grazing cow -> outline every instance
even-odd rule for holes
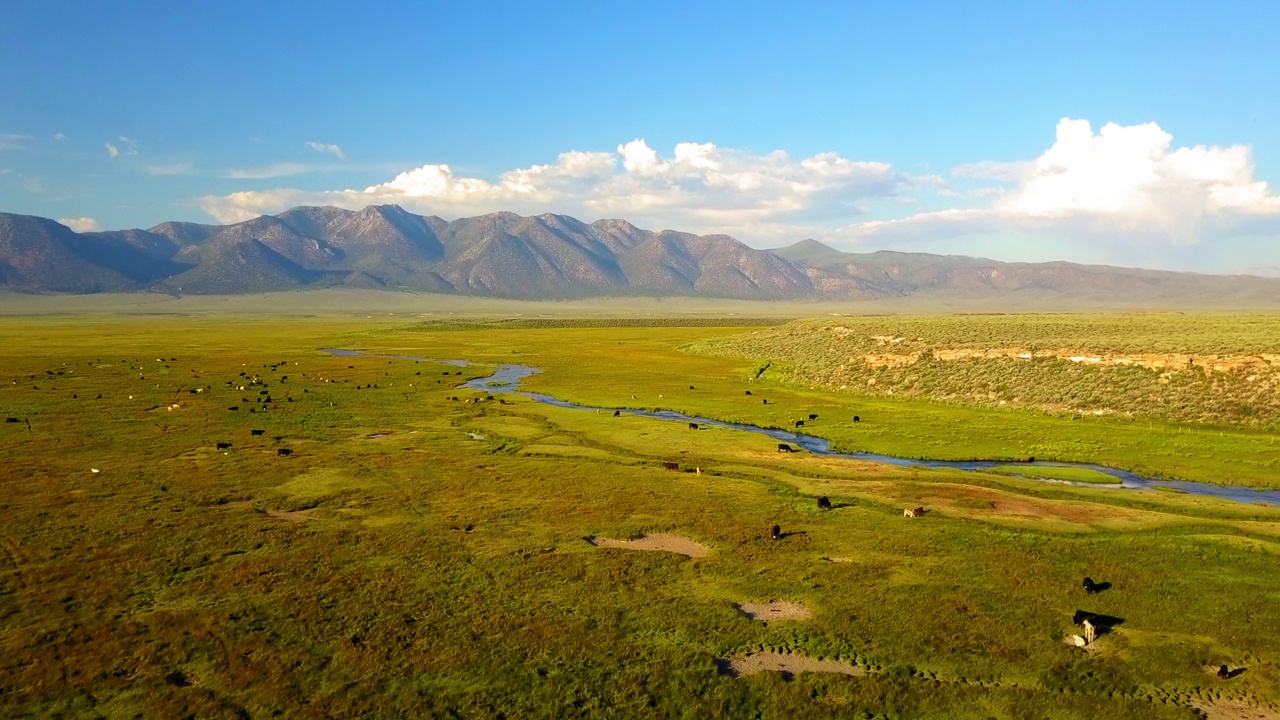
[[[259,429],[251,429],[251,436],[261,436],[265,434],[265,430]]]
[[[830,500],[827,496],[818,497],[817,504],[820,510],[828,510],[832,508],[832,504]]]
[[[689,388],[691,390],[695,390],[696,388],[694,386],[690,385]]]
[[[620,416],[620,412],[619,410],[615,410],[613,414],[613,417],[618,417]],[[505,400],[504,403],[505,405]]]
[[[239,410],[239,406],[231,406],[227,408],[230,411],[237,411]]]
[[[662,464],[663,468],[669,470],[679,470],[679,462],[664,461]]]
[[[688,425],[690,429],[694,430],[698,430],[700,426],[696,423],[690,422]]]
[[[230,442],[216,442],[216,450],[223,450],[230,449],[232,445]]]
[[[1030,456],[1027,460],[1028,463],[1035,463],[1035,461],[1036,461],[1034,456]]]
[[[746,396],[752,396],[752,392],[749,390],[748,390],[744,392]]]
[[[808,415],[808,420],[812,421],[818,419],[819,416],[816,414],[812,414],[812,413]]]
[[[922,517],[926,511],[924,507],[913,508],[905,509],[903,512],[904,517],[913,518]]]
[[[804,427],[806,421],[800,420],[797,421],[796,420],[794,424],[795,428]]]
[[[1095,582],[1089,577],[1085,577],[1082,582],[1082,586],[1088,595],[1099,591]]]
[[[1220,678],[1227,679],[1233,676],[1227,665],[1220,665],[1217,671],[1217,676]]]
[[[5,422],[8,423],[19,423],[20,421],[18,418],[14,417],[7,417]]]
[[[776,524],[772,526],[770,535],[772,540],[777,540],[781,539],[782,535],[780,525]]]
[[[860,417],[856,415],[853,418],[853,422],[857,423],[860,422]]]
[[[782,452],[791,453],[795,451],[789,444],[783,443],[779,443],[777,447],[778,452]]]
[[[277,456],[289,456],[292,454],[293,450],[289,448],[277,448]]]
[[[768,404],[768,400],[766,399],[762,399],[762,404],[766,405]]]

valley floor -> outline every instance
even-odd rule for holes
[[[693,344],[740,335],[753,328],[653,322],[408,325],[405,318],[69,318],[0,321],[0,428],[0,714],[9,717],[634,717],[1117,718],[1274,717],[1279,697],[1280,509],[1193,497],[1047,484],[1009,474],[914,469],[781,452],[768,437],[640,417],[557,408],[512,395],[459,388],[505,362],[540,367],[524,388],[600,407],[655,409],[781,427],[805,417],[806,430],[846,447],[936,457],[969,456],[1086,460],[1211,482],[1275,486],[1274,433],[1103,418],[1087,422],[1014,411],[825,392],[757,373],[757,361],[687,352]],[[1079,610],[1100,618],[1102,633],[1086,650],[1069,645]],[[324,354],[321,347],[468,361],[473,365]],[[1086,594],[1086,575],[1106,589]]]

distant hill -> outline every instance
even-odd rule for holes
[[[890,252],[844,253],[810,239],[772,251],[751,248],[729,236],[643,230],[624,220],[603,220],[588,224],[568,216],[550,214],[528,217],[502,212],[451,221],[418,215],[392,205],[353,211],[332,207],[302,207],[232,225],[167,222],[148,229],[79,233],[46,218],[0,213],[0,290],[28,293],[82,293],[148,291],[181,294],[233,294],[332,287],[350,287],[532,299],[558,299],[612,296],[673,296],[759,300],[843,301],[900,298],[1017,301],[1129,301],[1193,307],[1198,302],[1268,306],[1280,303],[1280,280],[1245,276],[1215,276],[1064,263],[1006,263],[969,257]]]

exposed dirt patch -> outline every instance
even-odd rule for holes
[[[800,654],[772,652],[757,652],[739,655],[716,661],[722,673],[735,677],[752,675],[766,671],[778,671],[788,678],[800,673],[811,672],[832,673],[853,676],[863,675],[865,670],[852,662],[841,660],[813,658]]]
[[[388,437],[393,434],[391,431],[383,431],[365,435],[366,439],[377,439],[384,438]]]
[[[300,523],[311,519],[307,516],[305,511],[280,511],[270,510],[265,513],[268,517],[292,523]]]
[[[638,550],[671,552],[696,558],[708,556],[710,550],[705,546],[683,537],[670,534],[656,534],[652,535],[644,535],[634,539],[615,539],[600,537],[593,537],[589,540],[594,546],[602,548],[616,548]]]
[[[1280,720],[1280,712],[1273,708],[1242,700],[1221,698],[1214,701],[1192,701],[1192,706],[1204,712],[1208,720]]]
[[[803,605],[786,601],[773,601],[768,603],[740,603],[736,606],[744,614],[753,619],[758,620],[766,624],[776,621],[809,619],[813,614]]]
[[[822,557],[821,559],[824,561],[834,563],[851,563],[852,559],[848,557],[838,556]]]

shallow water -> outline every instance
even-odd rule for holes
[[[944,468],[974,471],[998,467],[1026,467],[1024,478],[1066,485],[1104,489],[1145,490],[1165,488],[1197,496],[1211,497],[1245,503],[1280,505],[1280,490],[1260,490],[1237,486],[1224,486],[1192,481],[1148,478],[1129,471],[1098,464],[1044,461],[1024,462],[1001,460],[956,461],[917,459],[870,453],[844,453],[833,451],[828,439],[782,429],[730,422],[664,410],[654,411],[619,408],[607,408],[575,404],[547,395],[519,390],[520,380],[542,371],[537,368],[514,364],[502,364],[489,376],[468,381],[461,386],[489,393],[509,393],[561,408],[612,412],[617,410],[624,414],[698,424],[702,426],[732,429],[759,434],[796,446],[813,454],[888,464],[903,467]],[[1113,484],[1066,481],[1039,477],[1035,473],[1036,467],[1053,467],[1086,469],[1109,475],[1117,481]],[[441,362],[461,367],[469,366],[465,360],[446,360],[394,355],[365,355],[357,351],[325,348],[323,352],[346,357],[359,356],[392,359]],[[504,385],[489,386],[496,382]]]

